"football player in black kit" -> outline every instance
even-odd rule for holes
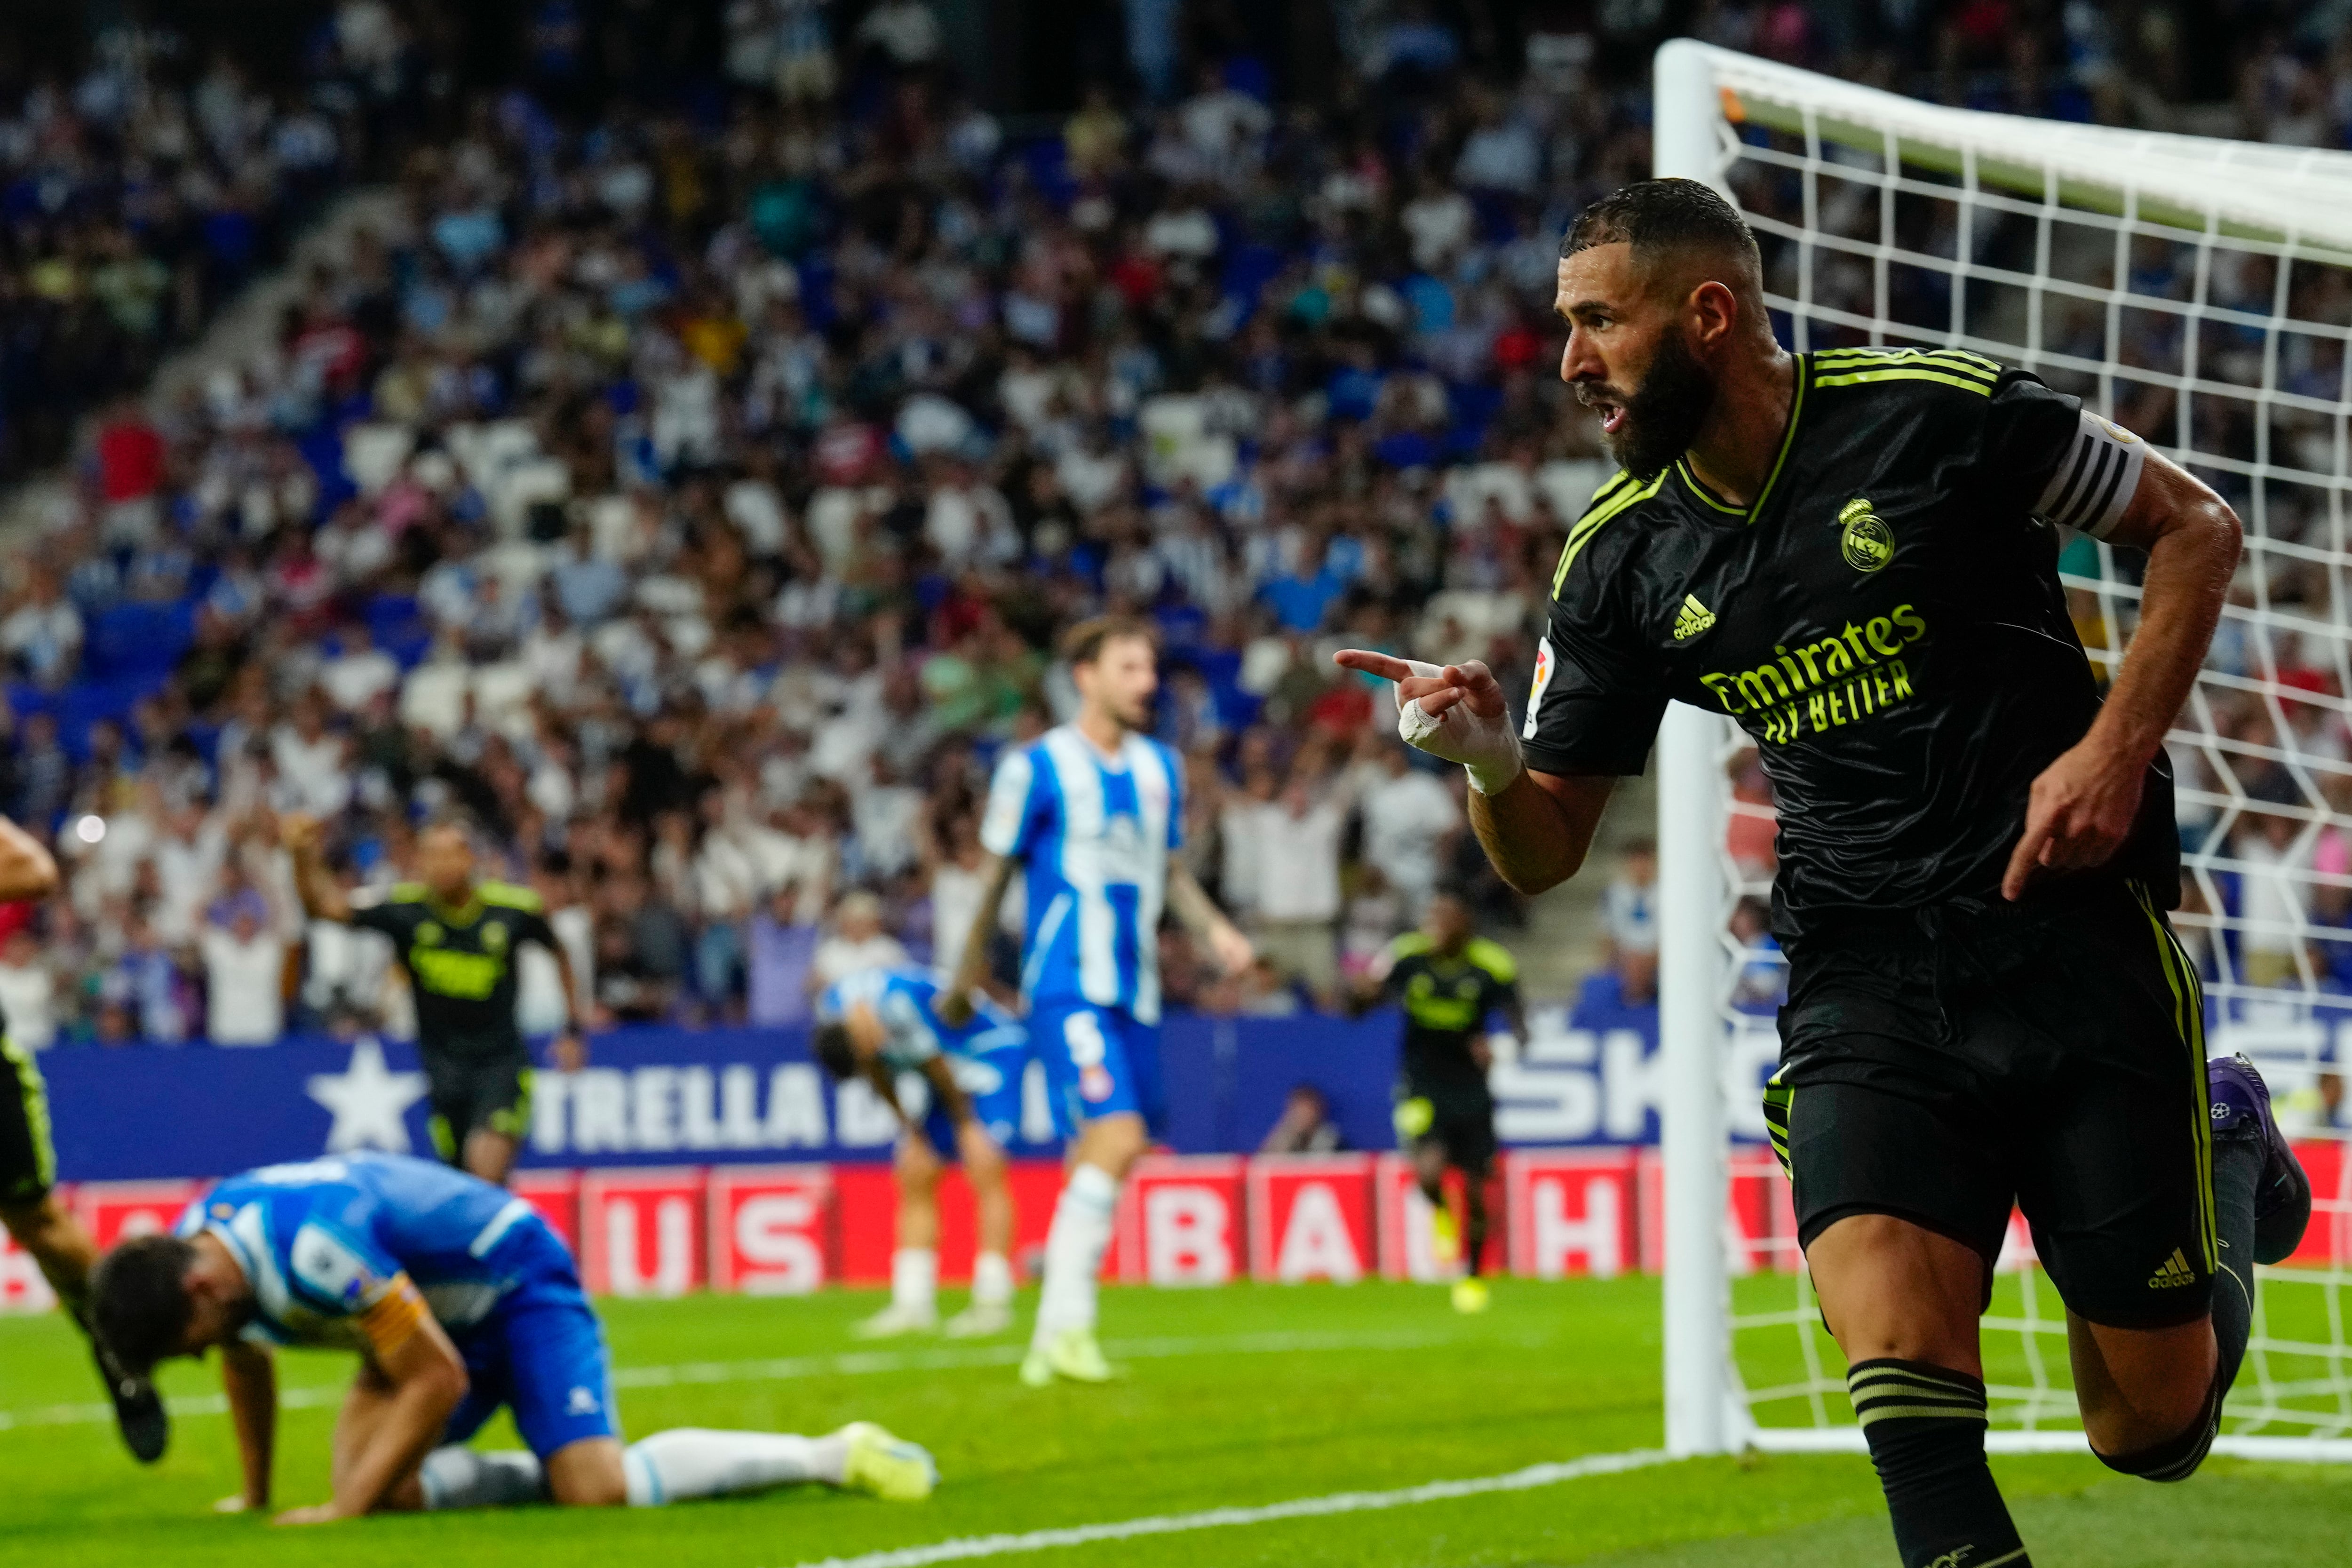
[[[1625,186],[1581,213],[1562,246],[1557,306],[1570,331],[1560,369],[1623,467],[1568,532],[1523,727],[1483,665],[1436,668],[1350,649],[1339,662],[1395,680],[1404,738],[1469,769],[1472,824],[1502,877],[1532,894],[1576,872],[1617,777],[1640,773],[1667,700],[1731,716],[1757,743],[1780,809],[1773,925],[1792,969],[1767,1121],[1793,1180],[1801,1241],[1887,1500],[1902,1563],[2021,1568],[2029,1560],[1984,1460],[1986,1409],[1977,1325],[2012,1200],[2066,1306],[2075,1389],[2091,1447],[2110,1468],[2159,1480],[2185,1479],[2206,1455],[2250,1333],[2254,1266],[2291,1252],[2309,1215],[2309,1185],[2271,1118],[2267,1089],[2242,1058],[2206,1062],[2198,975],[2168,928],[2179,856],[2161,739],[2192,688],[2240,554],[2238,520],[2212,490],[2135,437],[2023,373],[1959,349],[1783,350],[1769,329],[1755,240],[1727,202],[1698,182],[1654,179]],[[2141,621],[2105,700],[2068,617],[2055,568],[2063,525],[2145,555]]]
[[[436,822],[417,837],[415,881],[397,883],[381,899],[356,902],[338,885],[324,861],[321,825],[309,817],[289,816],[281,833],[293,860],[296,885],[308,916],[379,931],[389,939],[411,982],[417,1009],[418,1049],[428,1081],[433,1136],[445,1161],[494,1184],[507,1182],[530,1125],[533,1065],[516,1019],[517,948],[525,942],[540,944],[556,959],[567,1010],[575,1015],[551,1047],[553,1061],[567,1071],[585,1061],[576,1014],[578,992],[572,962],[546,918],[541,899],[528,888],[478,879],[471,835],[461,820]]]
[[[107,1385],[123,1441],[140,1461],[152,1464],[164,1452],[169,1437],[168,1417],[151,1378],[127,1373],[92,1331],[89,1309],[89,1279],[100,1255],[88,1228],[58,1199],[56,1157],[46,1084],[32,1051],[14,1039],[0,1017],[0,1226],[33,1259],[76,1324],[90,1338],[100,1377]],[[41,843],[11,820],[0,816],[0,903],[47,898],[57,891],[60,880],[54,858]]]

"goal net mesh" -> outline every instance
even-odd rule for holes
[[[2209,1050],[2246,1052],[2266,1074],[2319,1190],[2310,1238],[2290,1264],[2263,1271],[2254,1341],[2228,1408],[2227,1433],[2325,1438],[2352,1434],[2352,1373],[2345,1334],[2352,1218],[2337,1120],[2339,1037],[2352,1047],[2352,549],[2347,426],[2352,381],[2352,155],[2049,122],[1927,105],[1734,55],[1713,51],[1716,183],[1741,207],[1762,247],[1769,298],[1782,341],[1799,351],[1860,345],[1963,347],[2027,369],[2150,441],[2222,493],[2245,523],[2245,554],[2209,659],[2168,739],[2186,868],[2176,928],[2204,969]],[[1853,1437],[1840,1356],[1819,1323],[1769,1152],[1751,1143],[1732,1150],[1732,1389],[1761,1442]],[[1772,805],[1749,738],[1723,720],[1725,1018],[1734,1031],[1769,1031],[1780,962],[1759,920],[1772,876]],[[1995,1433],[2079,1433],[2060,1304],[2014,1221],[1984,1334]],[[2074,536],[2060,561],[2075,627],[2104,680],[2129,647],[2138,616],[2140,557]]]

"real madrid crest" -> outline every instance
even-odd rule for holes
[[[1859,573],[1871,574],[1882,569],[1893,560],[1895,543],[1890,528],[1874,511],[1867,499],[1858,497],[1846,503],[1837,514],[1841,531],[1841,551],[1845,563]]]

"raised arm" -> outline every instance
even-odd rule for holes
[[[0,816],[0,903],[49,897],[60,883],[58,867],[48,848],[13,821]]]
[[[277,1398],[274,1358],[267,1349],[242,1342],[232,1342],[222,1350],[222,1377],[238,1448],[243,1481],[242,1493],[215,1505],[222,1511],[257,1511],[268,1509],[271,1500]]]
[[[2017,900],[2040,873],[2091,868],[2106,862],[2126,841],[2137,814],[2146,769],[2189,695],[2215,630],[2241,552],[2242,528],[2231,509],[2206,485],[2159,454],[2148,452],[2130,504],[2105,536],[2110,542],[2147,552],[2140,621],[2117,677],[2086,736],[2046,768],[2032,787],[2024,830],[2003,877],[2003,895]]]
[[[1474,831],[1498,873],[1515,890],[1527,895],[1540,893],[1574,875],[1580,868],[1615,783],[1612,776],[1550,774],[1528,769],[1502,689],[1483,661],[1437,668],[1369,650],[1347,649],[1335,656],[1339,665],[1395,681],[1402,737],[1419,749],[1465,766],[1471,779],[1469,816]]]
[[[280,839],[291,856],[296,889],[309,918],[347,924],[352,917],[348,895],[336,882],[324,859],[322,826],[315,817],[293,813],[281,820]]]
[[[1255,960],[1253,943],[1215,905],[1190,871],[1171,854],[1167,867],[1167,904],[1187,929],[1206,942],[1228,974],[1240,974]]]
[[[935,1005],[941,1020],[955,1028],[969,1022],[975,1012],[971,995],[989,976],[988,946],[998,921],[1000,908],[1018,863],[1010,857],[991,853],[983,860],[982,893],[971,930],[964,934],[958,962],[950,983],[941,989]]]

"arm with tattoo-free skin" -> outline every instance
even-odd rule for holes
[[[957,965],[949,984],[942,988],[934,1005],[942,1022],[959,1028],[969,1023],[975,1012],[971,995],[989,977],[989,942],[998,922],[1000,908],[1019,863],[1008,857],[989,853],[982,862],[982,892],[970,931],[965,934]]]
[[[2133,500],[2107,536],[2109,542],[2147,552],[2140,621],[2116,680],[2085,737],[2046,767],[2032,786],[2024,828],[2004,874],[2003,894],[2012,900],[2022,896],[2033,879],[2045,873],[2101,866],[2123,847],[2137,818],[2146,770],[2190,691],[2215,630],[2241,552],[2242,527],[2229,506],[2206,485],[2158,453],[2148,453]]]
[[[1218,909],[1188,869],[1171,855],[1167,870],[1167,905],[1185,927],[1207,944],[1229,975],[1242,973],[1255,960],[1255,949],[1247,937]]]

